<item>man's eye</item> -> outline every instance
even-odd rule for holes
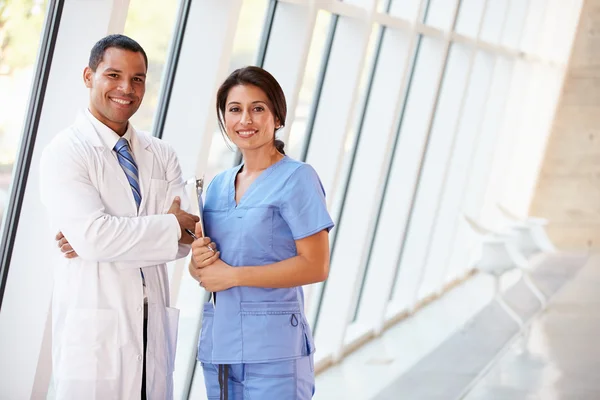
[[[143,79],[139,78],[134,78],[134,81],[139,83],[143,83],[144,81]]]
[[[117,78],[118,76],[117,74],[111,73],[113,74],[108,74],[109,77],[113,78]]]

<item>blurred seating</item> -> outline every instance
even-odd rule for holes
[[[506,227],[503,231],[495,231],[485,226],[468,215],[463,215],[466,221],[473,231],[481,237],[481,256],[474,265],[475,269],[493,277],[495,285],[494,294],[494,299],[521,328],[524,322],[512,308],[504,301],[501,291],[501,278],[507,273],[514,270],[520,271],[522,280],[540,302],[542,309],[546,306],[547,298],[532,280],[529,274],[529,266],[528,257],[541,251],[539,247],[534,247],[532,243],[538,244],[533,239],[531,226],[538,226],[543,232],[543,226],[533,222],[529,225],[525,222],[519,222]],[[523,246],[523,240],[528,240],[527,246]]]

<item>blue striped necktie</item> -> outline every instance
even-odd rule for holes
[[[138,210],[141,203],[141,192],[139,184],[139,174],[137,165],[130,150],[128,142],[125,138],[120,138],[114,148],[116,152],[119,163],[124,171],[131,188]],[[142,278],[143,285],[145,288],[145,280],[143,272],[140,267],[140,271]]]
[[[141,192],[139,182],[139,177],[138,168],[131,153],[128,142],[125,138],[120,138],[114,148],[116,152],[119,163],[124,171],[131,188],[138,210],[141,203]]]

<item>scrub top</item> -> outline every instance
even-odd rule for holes
[[[311,166],[284,156],[284,158],[263,171],[248,188],[237,206],[235,200],[235,179],[242,165],[227,170],[215,177],[207,188],[203,214],[206,233],[217,245],[222,260],[232,266],[260,266],[275,263],[297,255],[295,241],[325,230],[329,231],[334,225],[326,207],[324,190],[317,174]],[[205,363],[220,364],[255,363],[299,358],[314,353],[314,344],[312,335],[304,314],[304,300],[302,287],[284,288],[262,288],[241,286],[218,292],[215,306],[211,303],[204,304],[203,322],[198,351],[198,360]]]

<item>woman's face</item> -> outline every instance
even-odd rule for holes
[[[271,110],[271,105],[266,95],[261,88],[251,85],[238,85],[231,88],[227,97],[224,116],[226,132],[230,140],[241,150],[251,150],[266,146],[273,146],[275,126],[279,126],[279,122],[274,116]]]

